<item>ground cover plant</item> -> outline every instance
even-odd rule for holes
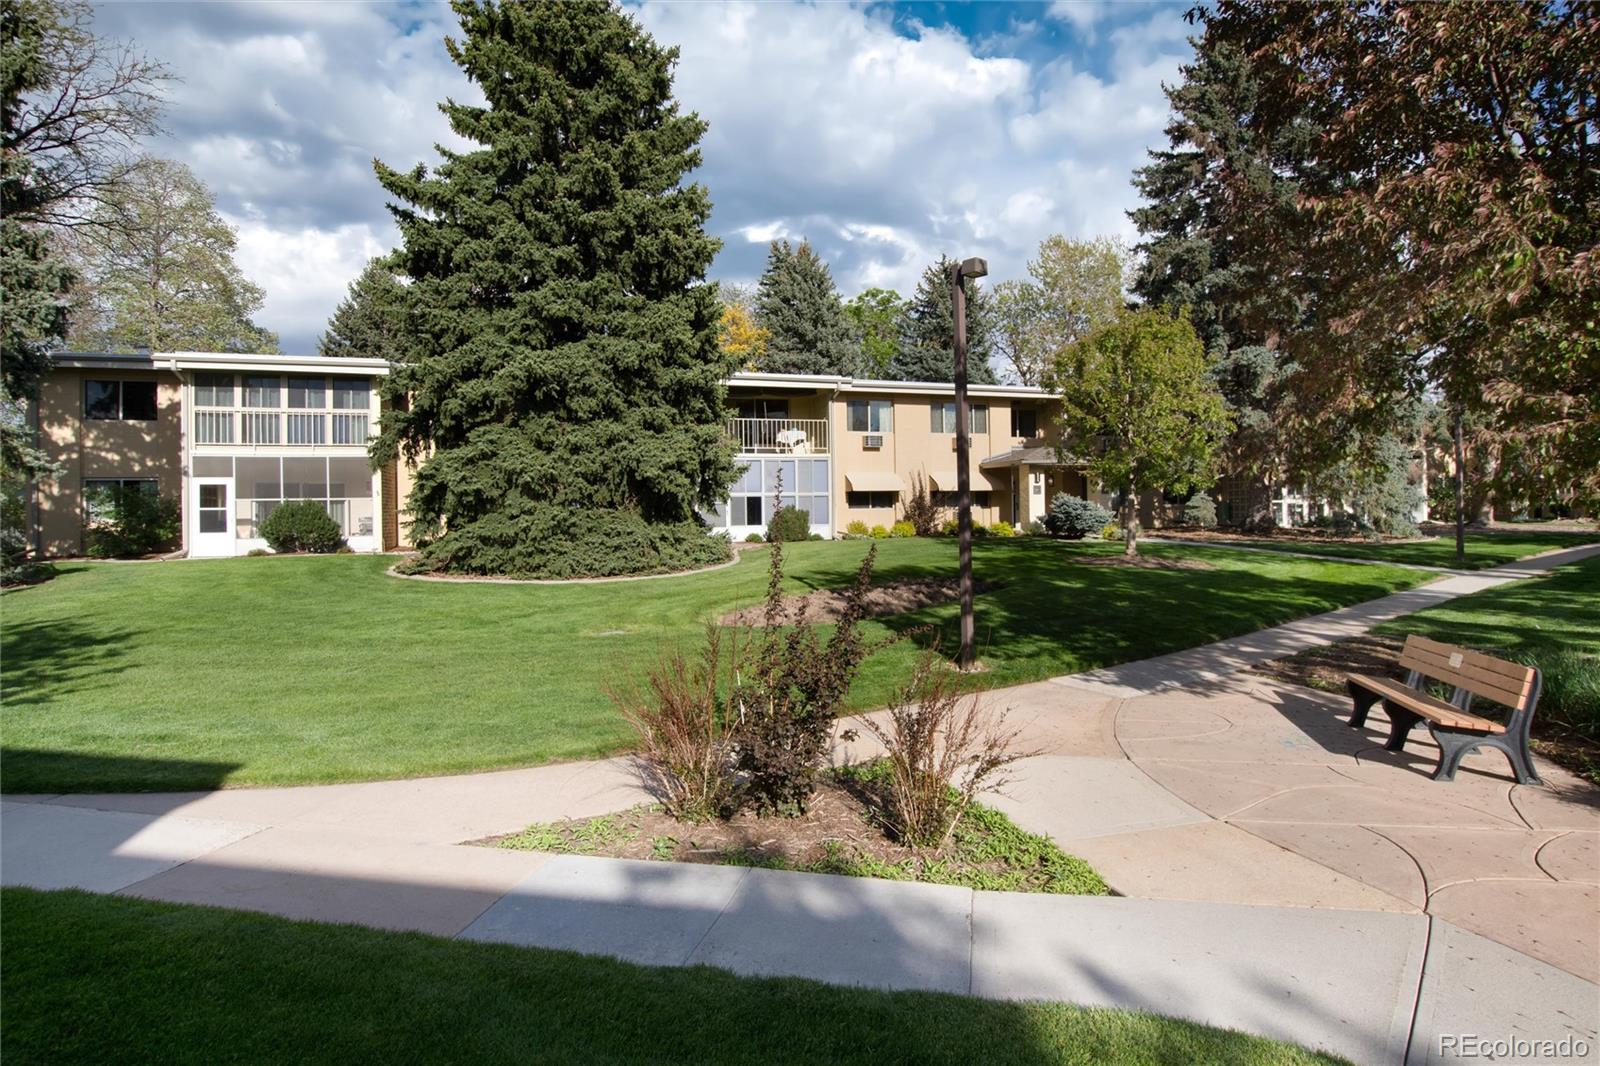
[[[1600,531],[1569,533],[1499,530],[1492,532],[1468,532],[1465,537],[1466,562],[1464,567],[1457,567],[1453,535],[1448,533],[1416,539],[1327,538],[1301,535],[1254,537],[1211,534],[1219,541],[1281,551],[1386,562],[1476,570],[1503,564],[1557,549],[1600,543]],[[1193,536],[1180,532],[1157,531],[1156,536]]]
[[[1600,784],[1600,609],[1600,559],[1591,559],[1555,569],[1550,575],[1498,586],[1380,625],[1369,634],[1260,665],[1258,669],[1285,680],[1343,693],[1343,673],[1353,671],[1401,676],[1394,666],[1406,635],[1415,633],[1537,666],[1543,671],[1543,689],[1532,727],[1533,749]]]
[[[106,896],[6,888],[0,898],[6,933],[6,964],[0,976],[6,1009],[0,1056],[16,1066],[50,1062],[262,1062],[345,1063],[353,1061],[616,1063],[636,1060],[644,1048],[656,1063],[890,1064],[1206,1063],[1271,1066],[1341,1061],[1276,1041],[1145,1014],[1056,1004],[988,1001],[937,993],[872,991],[791,979],[745,979],[711,968],[653,968],[566,953],[280,919],[269,916]]]
[[[247,558],[139,565],[59,564],[55,580],[3,592],[4,658],[0,671],[0,784],[7,791],[153,790],[371,779],[468,771],[611,754],[631,744],[633,732],[605,695],[605,683],[637,675],[667,651],[696,648],[707,621],[761,600],[767,582],[762,549],[721,570],[638,582],[555,585],[420,582],[385,576],[393,558],[359,555]],[[1153,571],[1074,565],[1118,550],[1115,544],[1018,537],[982,539],[973,546],[975,575],[998,586],[978,599],[979,687],[1010,685],[1173,651],[1374,597],[1429,579],[1423,572],[1205,548],[1149,545],[1148,555],[1209,561],[1211,570]],[[850,711],[882,706],[908,675],[921,646],[956,647],[959,605],[949,602],[862,623],[866,641],[920,628],[921,633],[868,657],[845,705]],[[786,544],[786,593],[847,586],[871,544],[870,540]],[[874,579],[883,583],[950,576],[955,570],[956,544],[941,537],[880,540]]]

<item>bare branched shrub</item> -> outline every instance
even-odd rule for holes
[[[725,701],[718,695],[718,679],[721,662],[721,637],[717,625],[709,624],[704,648],[698,663],[679,652],[668,656],[646,674],[645,683],[630,690],[609,689],[609,695],[640,737],[639,762],[644,771],[647,785],[670,814],[685,821],[704,821],[730,813],[735,806],[738,784],[733,737],[733,718]]]
[[[920,655],[910,680],[896,694],[887,712],[886,724],[865,716],[858,720],[886,749],[887,772],[882,779],[884,817],[891,834],[912,847],[942,848],[978,794],[1003,788],[1008,782],[1004,768],[1035,753],[1013,750],[1019,731],[1006,729],[1003,715],[981,711],[977,693],[963,693],[947,662],[933,650]]]
[[[913,475],[913,480],[911,492],[902,505],[903,520],[911,523],[917,536],[928,537],[935,536],[940,532],[943,509],[939,507],[932,497],[922,474],[918,472]]]
[[[730,701],[737,719],[735,730],[738,766],[745,776],[745,795],[759,814],[804,812],[831,743],[833,721],[864,658],[878,647],[865,642],[860,630],[877,547],[870,548],[845,596],[846,608],[829,639],[821,641],[815,628],[806,624],[803,609],[787,611],[782,600],[783,545],[777,541],[771,548],[769,585],[762,625],[739,663]]]

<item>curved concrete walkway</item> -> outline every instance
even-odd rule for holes
[[[1282,1037],[1372,1063],[1447,1061],[1440,1040],[1455,1034],[1540,1040],[1575,1036],[1600,1051],[1596,926],[1600,919],[1600,792],[1544,763],[1547,788],[1517,787],[1495,758],[1472,759],[1453,786],[1430,782],[1424,741],[1395,756],[1380,749],[1381,722],[1357,733],[1341,724],[1341,700],[1257,679],[1244,666],[1363,630],[1373,622],[1600,551],[1596,546],[1457,578],[1174,656],[985,694],[986,704],[1009,708],[1033,757],[999,807],[1090,860],[1125,898],[1053,897],[755,870],[523,853],[460,846],[461,842],[547,820],[605,813],[648,799],[624,759],[410,781],[203,793],[10,797],[0,805],[0,878],[6,883],[66,887],[605,954],[656,964],[709,963],[747,974],[788,974],[889,988],[933,988],[1001,998],[1042,998],[1147,1010]],[[868,754],[860,741],[839,747],[841,758]]]

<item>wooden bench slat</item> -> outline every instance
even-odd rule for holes
[[[1408,636],[1399,664],[1407,670],[1415,670],[1429,678],[1513,708],[1520,708],[1531,695],[1534,673],[1533,668],[1493,657],[1481,652],[1461,648],[1414,635]]]
[[[1369,675],[1349,674],[1349,680],[1428,719],[1448,728],[1468,730],[1485,733],[1503,733],[1507,730],[1502,723],[1463,712],[1449,703],[1411,689],[1401,682],[1388,678]]]

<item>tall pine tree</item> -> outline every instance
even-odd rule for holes
[[[411,340],[384,388],[393,405],[372,454],[379,463],[399,455],[422,461],[409,502],[423,568],[557,577],[665,570],[726,558],[727,541],[708,536],[694,511],[723,497],[736,472],[723,427],[730,360],[718,350],[716,288],[703,279],[719,244],[704,231],[711,205],[705,188],[684,178],[699,162],[703,120],[680,111],[671,91],[676,49],[662,47],[614,3],[596,1],[534,4],[455,0],[462,36],[445,40],[450,57],[480,86],[488,105],[441,104],[456,134],[482,147],[445,154],[437,170],[376,168],[402,236],[394,267],[406,276]]]
[[[774,241],[770,248],[767,266],[758,284],[756,299],[756,322],[771,335],[757,368],[766,372],[853,375],[861,370],[859,342],[827,266],[805,240],[793,247],[788,241]]]
[[[406,290],[382,256],[368,262],[360,274],[349,286],[346,297],[337,307],[318,343],[319,355],[331,357],[364,357],[389,359],[399,361],[403,358],[401,343],[404,336]]]
[[[954,380],[954,314],[950,280],[956,262],[943,255],[926,269],[901,319],[901,340],[899,348],[889,362],[886,375],[893,380],[947,382]],[[967,296],[968,378],[973,383],[994,384],[997,380],[989,363],[993,330],[992,298],[971,279],[964,282]]]

